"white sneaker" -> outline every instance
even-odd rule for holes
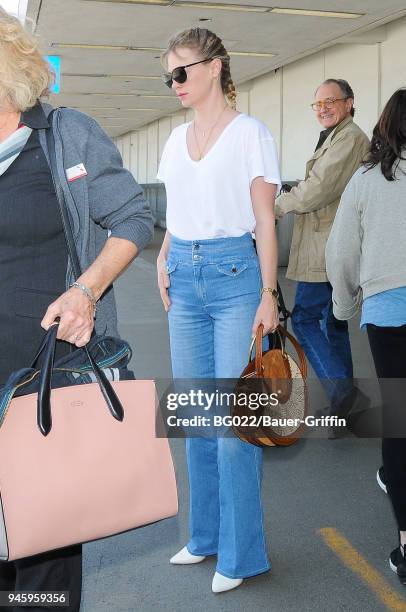
[[[176,554],[170,559],[170,564],[192,564],[202,562],[206,557],[204,556],[194,555],[189,552],[186,546]]]
[[[217,572],[215,572],[212,583],[212,592],[217,593],[228,591],[233,589],[241,585],[243,581],[243,578],[235,579],[229,578],[224,576]]]

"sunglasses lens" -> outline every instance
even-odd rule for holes
[[[173,70],[172,75],[172,79],[177,82],[177,83],[182,84],[187,81],[187,75],[186,71],[184,67],[178,67]]]
[[[171,73],[164,73],[162,77],[165,84],[171,89],[174,81],[182,85],[187,79],[187,75],[186,71],[184,67],[179,67],[174,69]]]

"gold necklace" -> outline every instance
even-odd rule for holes
[[[203,158],[206,147],[209,141],[211,135],[214,128],[219,122],[229,104],[226,104],[217,119],[212,125],[209,130],[208,135],[204,142],[202,149],[200,148],[197,136],[195,119],[193,122],[193,127],[195,140],[199,155],[198,162]],[[202,129],[203,137],[205,137],[205,133]]]

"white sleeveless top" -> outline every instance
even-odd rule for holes
[[[165,183],[167,199],[167,228],[170,234],[185,240],[194,240],[236,236],[240,236],[255,229],[255,220],[250,193],[250,187],[254,178],[262,176],[267,183],[281,185],[276,145],[268,128],[260,121],[245,114],[239,114],[227,125],[213,146],[200,162],[192,160],[187,149],[186,134],[189,123],[182,124],[174,129],[166,142],[159,167],[157,178]]]

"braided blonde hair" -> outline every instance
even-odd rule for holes
[[[230,106],[234,109],[236,108],[236,91],[235,86],[231,77],[230,64],[230,57],[225,48],[221,40],[216,34],[205,28],[191,28],[174,35],[169,41],[167,47],[161,56],[162,63],[166,65],[167,56],[178,48],[183,47],[196,49],[203,59],[213,59],[217,58],[221,60],[222,64],[220,79],[221,88]]]

